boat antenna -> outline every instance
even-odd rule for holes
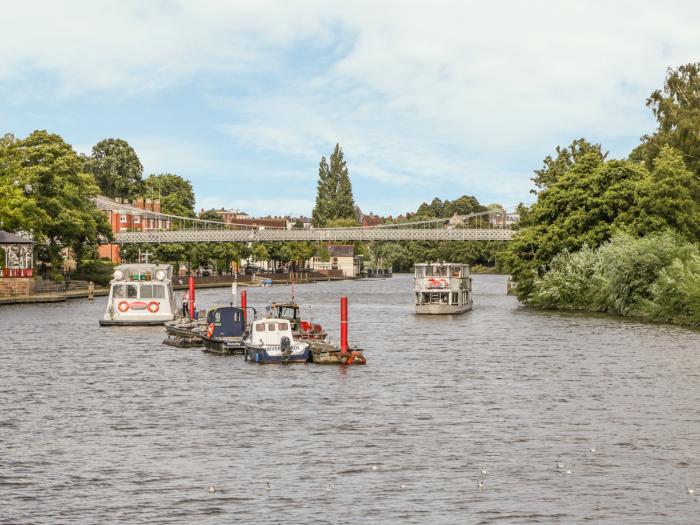
[[[294,281],[294,272],[292,271],[290,272],[291,278],[291,302],[294,303],[295,301]]]

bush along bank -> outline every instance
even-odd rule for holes
[[[642,237],[637,237],[620,233],[596,249],[585,246],[579,251],[572,253],[565,251],[554,257],[549,270],[540,277],[534,279],[533,290],[525,302],[541,308],[609,313],[689,326],[700,327],[700,249],[697,244],[691,243],[676,233],[666,231]]]

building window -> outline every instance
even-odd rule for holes
[[[134,223],[136,224],[140,224],[141,222],[141,217],[139,216],[135,216],[134,219]]]
[[[125,215],[120,215],[120,223],[127,223],[127,216]]]

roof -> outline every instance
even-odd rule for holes
[[[328,247],[330,257],[354,257],[354,245],[333,245]]]
[[[12,233],[0,230],[0,244],[12,244],[16,245],[21,244],[34,244],[34,241],[25,238]]]

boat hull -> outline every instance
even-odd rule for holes
[[[100,326],[153,326],[162,325],[170,319],[153,320],[149,319],[113,319],[109,320],[105,319],[101,319],[99,322]]]
[[[309,359],[309,348],[307,347],[301,352],[284,356],[278,353],[272,354],[267,351],[264,347],[245,345],[246,359],[252,363],[265,364],[283,364],[306,363]]]
[[[422,305],[416,305],[415,314],[437,315],[460,314],[472,310],[472,305],[467,304],[463,305],[435,304],[426,304]]]

